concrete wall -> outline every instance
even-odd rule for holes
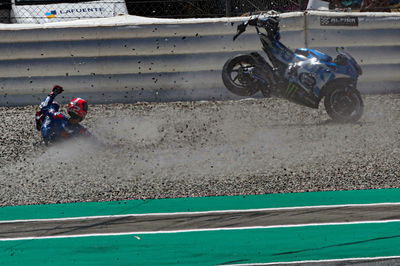
[[[359,80],[359,88],[362,92],[385,93],[396,91],[400,91],[400,76],[398,75],[400,68],[400,14],[380,13],[329,13],[328,12],[311,12],[306,15],[306,22],[307,34],[306,43],[309,48],[315,48],[332,55],[336,53],[334,48],[342,46],[361,64],[364,73]],[[347,25],[342,26],[326,25],[323,20],[328,15],[332,18],[346,17],[355,19],[359,22],[357,26],[349,19]],[[336,22],[342,25],[343,22]]]
[[[237,98],[224,88],[221,78],[221,69],[227,59],[236,54],[260,50],[260,43],[254,29],[250,29],[233,43],[232,38],[236,31],[236,25],[247,18],[193,19],[152,19],[129,16],[122,16],[115,18],[45,24],[41,25],[1,25],[0,33],[0,105],[31,104],[38,103],[54,84],[61,84],[66,88],[65,101],[72,95],[84,96],[91,102],[116,102],[227,99]],[[346,46],[361,64],[366,73],[360,78],[360,91],[365,92],[386,92],[396,89],[396,85],[400,78],[395,74],[400,65],[398,56],[400,36],[399,16],[374,16],[363,13],[353,14],[358,17],[358,26],[321,26],[320,19],[324,16],[332,16],[332,13],[311,12],[305,13],[295,12],[281,15],[281,27],[282,41],[290,48],[310,46],[334,54],[334,46]],[[340,16],[349,15],[345,13],[333,13]]]

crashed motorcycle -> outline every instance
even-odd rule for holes
[[[252,96],[260,90],[265,98],[273,96],[283,98],[298,104],[312,108],[318,108],[320,102],[323,98],[326,111],[332,120],[340,122],[355,122],[361,118],[364,107],[362,97],[356,87],[358,78],[362,73],[361,67],[352,56],[340,48],[335,49],[338,54],[335,59],[328,55],[314,49],[300,48],[293,51],[280,42],[279,23],[279,16],[258,15],[253,17],[237,26],[237,33],[233,38],[234,42],[237,37],[246,31],[247,26],[254,26],[262,44],[262,49],[266,54],[269,62],[258,52],[238,55],[230,59],[224,64],[222,74],[223,83],[229,91],[240,96]]]

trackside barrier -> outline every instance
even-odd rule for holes
[[[238,99],[224,88],[221,78],[221,69],[227,59],[236,54],[260,50],[260,43],[255,33],[251,28],[233,43],[232,38],[236,31],[236,27],[245,17],[211,19],[154,19],[132,16],[119,16],[121,17],[70,22],[59,22],[40,25],[4,24],[0,28],[0,105],[14,105],[37,104],[54,84],[61,84],[66,88],[65,101],[74,95],[85,97],[92,103],[154,101],[229,99]],[[398,89],[397,85],[400,78],[397,74],[400,63],[397,55],[400,48],[400,16],[380,14],[316,12],[288,12],[281,15],[281,30],[282,40],[289,48],[306,47],[316,48],[334,55],[334,46],[346,46],[361,64],[365,73],[360,80],[360,90],[365,93],[384,93]]]
[[[359,89],[365,93],[383,93],[396,92],[400,91],[400,76],[398,75],[400,68],[400,26],[400,14],[390,13],[332,13],[314,11],[305,14],[305,20],[307,30],[305,44],[310,48],[317,49],[334,56],[336,47],[345,47],[350,54],[355,57],[362,67],[363,73],[359,80]]]

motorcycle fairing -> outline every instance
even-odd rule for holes
[[[310,94],[312,94],[319,99],[321,89],[327,82],[331,80],[336,78],[335,74],[329,66],[314,57],[309,59],[295,62],[289,64],[287,72],[285,74],[286,78],[291,82],[297,84]]]
[[[339,65],[328,55],[313,49],[301,48],[296,49],[293,62],[289,63],[285,76],[289,81],[289,83],[298,84],[306,93],[301,95],[301,97],[306,97],[308,102],[316,101],[315,104],[320,100],[322,88],[330,81],[340,78],[349,78],[356,81],[358,77],[357,67],[349,60],[348,64]]]
[[[332,57],[326,54],[314,49],[304,48],[298,48],[295,50],[295,54],[297,55],[301,55],[305,57],[310,59],[312,58],[316,58],[321,61],[328,62],[332,62]]]

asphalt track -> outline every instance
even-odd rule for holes
[[[400,204],[399,189],[369,190],[301,193],[194,198],[185,198],[82,203],[3,207],[0,212],[0,256],[5,265],[37,264],[42,265],[85,265],[89,262],[95,265],[188,265],[370,265],[397,265],[400,258],[399,234],[400,228],[399,212]],[[42,256],[44,250],[52,256]]]
[[[236,211],[234,210],[182,213],[154,214],[153,215],[145,214],[117,215],[93,217],[49,219],[39,220],[5,221],[0,224],[0,241],[6,239],[35,239],[55,237],[64,237],[92,235],[109,235],[125,233],[168,232],[190,231],[213,229],[267,228],[277,227],[334,224],[347,224],[365,222],[373,223],[379,222],[400,221],[400,203],[387,203],[385,204],[331,206],[298,207],[271,209],[247,210]]]

